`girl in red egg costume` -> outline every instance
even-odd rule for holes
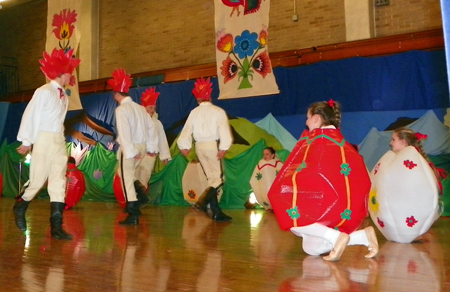
[[[296,235],[303,238],[303,250],[310,255],[318,255],[330,253],[323,259],[329,261],[338,261],[347,245],[365,245],[370,249],[365,258],[373,258],[378,252],[378,245],[374,230],[372,226],[356,231],[368,214],[367,205],[371,183],[363,159],[352,145],[345,140],[339,129],[341,119],[340,104],[334,101],[313,103],[308,110],[306,124],[309,130],[304,131],[295,147],[280,171],[271,188],[268,195],[281,230],[290,230]]]

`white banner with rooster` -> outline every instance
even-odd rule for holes
[[[218,81],[220,92],[219,99],[227,99],[256,96],[274,94],[280,93],[276,83],[268,51],[268,35],[270,0],[215,0],[216,57]]]
[[[80,18],[81,4],[82,1],[78,0],[48,0],[47,27],[47,37],[45,51],[50,54],[53,49],[63,49],[67,52],[73,48],[75,56],[76,54],[79,43],[80,35],[78,28],[78,23]],[[72,85],[67,85],[65,89],[70,101],[68,110],[77,110],[82,109],[78,88],[77,74],[74,71],[75,81],[70,84]]]

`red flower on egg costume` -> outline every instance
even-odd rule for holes
[[[316,222],[349,234],[359,227],[368,213],[367,205],[371,182],[363,159],[352,145],[345,140],[340,131],[336,129],[325,128],[323,129],[316,129],[311,132],[305,130],[283,166],[269,191],[268,196],[281,229],[288,230],[292,227],[306,226]]]

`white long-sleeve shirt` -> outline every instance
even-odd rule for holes
[[[219,150],[227,150],[231,147],[232,141],[232,137],[228,120],[225,111],[209,102],[201,102],[199,106],[192,110],[185,124],[177,141],[178,149],[190,149],[192,146],[192,135],[196,142],[200,142],[219,141]]]
[[[156,126],[158,135],[158,140],[159,156],[160,160],[169,160],[173,159],[171,157],[170,150],[165,132],[162,124],[159,120],[157,114],[156,113],[151,117],[154,122]]]
[[[158,153],[158,138],[155,124],[154,122],[142,106],[136,103],[128,96],[123,99],[115,111],[116,119],[116,125],[118,136],[116,140],[121,147],[126,159],[135,157],[140,152],[136,149],[135,144],[146,144],[147,152]]]
[[[23,114],[17,137],[17,140],[22,142],[23,146],[29,146],[35,143],[39,131],[41,131],[64,134],[64,124],[69,102],[68,98],[65,94],[64,89],[60,87],[56,81],[52,80],[52,81],[38,88],[34,93]],[[65,95],[60,98],[60,94],[59,87]]]

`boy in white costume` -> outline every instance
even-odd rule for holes
[[[136,179],[135,175],[135,171],[146,155],[156,156],[158,151],[158,138],[156,134],[156,128],[153,121],[148,115],[143,107],[133,101],[128,94],[129,88],[132,83],[131,76],[126,74],[124,69],[116,69],[113,73],[113,78],[108,80],[108,84],[112,87],[114,98],[119,105],[115,111],[116,125],[118,136],[116,140],[120,146],[117,152],[118,166],[118,173],[121,180],[121,184],[125,197],[127,203],[126,210],[128,214],[127,218],[118,223],[124,225],[138,225],[141,212],[139,209],[140,205],[139,195],[136,191],[135,184]]]
[[[73,50],[66,51],[54,49],[51,54],[43,53],[44,59],[40,60],[41,70],[50,81],[36,90],[23,115],[18,133],[17,140],[22,142],[21,146],[17,148],[17,152],[24,155],[31,151],[30,182],[27,188],[18,198],[13,208],[16,226],[23,232],[27,229],[25,214],[29,203],[35,196],[48,179],[48,191],[51,203],[51,234],[53,238],[69,240],[73,237],[62,229],[62,222],[65,198],[66,182],[67,154],[64,132],[64,122],[68,108],[69,100],[63,87],[68,84],[74,85],[75,77],[71,75],[80,62],[78,58],[73,58]]]
[[[158,115],[156,112],[156,102],[158,97],[160,93],[156,92],[154,86],[144,91],[141,98],[141,104],[149,115],[155,124],[158,137],[159,157],[164,166],[172,159],[171,157],[170,150],[162,123],[158,120]],[[155,164],[156,160],[156,156],[145,155],[141,163],[136,170],[136,177],[139,181],[140,185],[135,187],[140,191],[144,191],[148,188],[148,184],[152,174]]]
[[[232,144],[232,137],[227,116],[224,110],[216,106],[211,103],[211,94],[212,90],[209,78],[205,80],[201,78],[195,83],[195,87],[192,91],[199,105],[191,111],[177,141],[177,145],[184,156],[188,156],[192,145],[192,138],[194,138],[196,153],[207,178],[208,182],[208,187],[193,206],[197,209],[207,212],[207,206],[209,202],[213,214],[211,218],[215,221],[230,221],[232,218],[224,214],[220,208],[217,198],[217,188],[221,186],[223,182],[222,177],[221,161]]]

